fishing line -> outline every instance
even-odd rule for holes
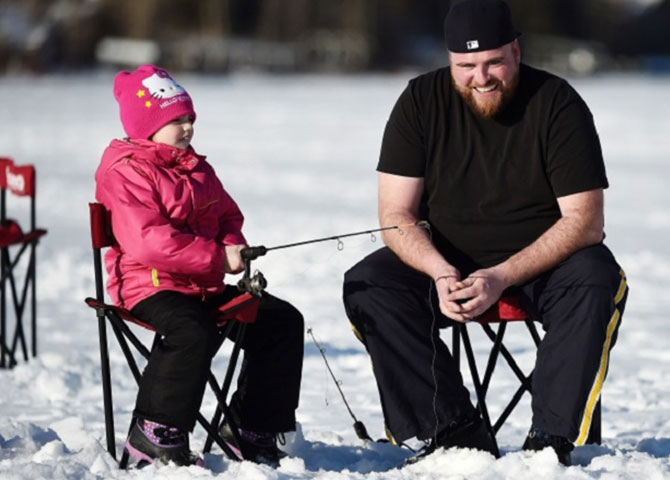
[[[393,230],[398,230],[399,235],[404,235],[404,228],[418,227],[427,228],[432,242],[432,235],[429,223],[423,220],[411,223],[384,227],[296,242],[271,247],[259,246],[245,247],[239,252],[244,263],[244,276],[238,283],[238,289],[260,297],[268,284],[261,272],[257,271],[251,276],[251,261],[273,250],[285,249],[333,240],[337,241],[337,250],[341,251],[345,247],[341,239],[363,235],[371,235],[371,241],[376,242],[375,233]],[[325,355],[325,351],[319,344],[313,334],[313,330],[310,327],[307,331],[318,349],[351,417],[354,421],[354,429],[358,437],[363,440],[373,441],[369,435],[363,423],[356,418],[348,403],[340,386],[341,382],[337,379],[332,371]],[[437,409],[436,405],[437,391],[437,384],[434,366],[436,354],[436,345],[433,337],[433,348],[434,352],[432,364],[433,377],[436,388],[433,400],[433,408],[436,419],[436,432],[437,430]],[[431,331],[435,328],[436,318],[433,311],[433,324]],[[413,450],[402,442],[401,445]],[[431,292],[429,292],[429,302],[431,297]]]
[[[433,351],[431,362],[431,373],[434,384],[434,389],[432,403],[433,413],[435,421],[435,426],[433,434],[433,440],[436,445],[439,426],[439,416],[437,410],[438,385],[435,366],[437,355],[436,335],[440,334],[435,332],[436,329],[437,317],[434,310],[432,299],[434,281],[431,278],[429,285],[428,298],[428,302],[430,309],[432,318],[430,332],[431,343]],[[432,243],[432,232],[428,224],[427,229],[431,243]]]
[[[358,437],[363,440],[373,441],[367,432],[366,428],[362,422],[358,420],[351,409],[341,388],[341,381],[336,378],[325,355],[325,349],[319,344],[314,335],[312,328],[311,327],[307,329],[307,333],[311,336],[312,340],[320,353],[325,363],[327,370],[334,382],[347,409],[349,414],[354,421],[353,427]]]

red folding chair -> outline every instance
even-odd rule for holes
[[[86,303],[96,311],[98,323],[107,449],[111,456],[116,459],[115,433],[106,321],[108,322],[138,386],[141,374],[130,345],[145,359],[149,358],[151,351],[161,340],[160,334],[154,335],[153,344],[150,349],[135,335],[129,325],[137,325],[154,332],[152,327],[138,319],[128,310],[105,303],[101,249],[115,245],[110,214],[101,203],[89,203],[90,215],[91,235],[93,251],[96,298],[85,298]],[[234,327],[238,326],[229,363],[221,387],[211,371],[208,377],[208,384],[217,399],[217,408],[210,422],[200,412],[197,417],[197,421],[208,434],[203,453],[209,452],[213,443],[217,444],[231,460],[241,460],[219,436],[218,427],[222,414],[231,427],[233,434],[237,436],[237,429],[228,407],[227,398],[247,326],[255,321],[260,298],[249,293],[243,293],[222,306],[212,315],[212,319],[222,328],[223,335],[226,339]],[[128,453],[124,450],[119,463],[121,468],[126,468],[128,461]],[[135,418],[130,423],[131,429]]]
[[[36,247],[39,240],[48,231],[36,227],[35,184],[35,168],[31,165],[18,166],[9,158],[0,158],[0,263],[1,267],[0,286],[0,368],[11,367],[16,364],[16,351],[19,344],[25,361],[29,358],[23,322],[25,307],[30,299],[31,354],[34,358],[37,354],[36,301]],[[18,197],[29,197],[29,230],[25,233],[17,221],[7,217],[7,191]],[[12,303],[15,320],[15,329],[11,342],[8,341],[7,304],[7,283],[10,287]],[[27,251],[28,257],[25,271],[20,263]],[[23,285],[17,286],[22,277]],[[9,247],[16,248],[14,254]]]
[[[508,323],[513,322],[524,322],[536,348],[540,345],[541,338],[532,319],[521,306],[517,297],[508,296],[502,298],[492,307],[476,320],[493,344],[489,353],[483,379],[480,377],[468,331],[468,325],[464,323],[459,323],[452,332],[452,354],[455,360],[460,364],[460,356],[461,340],[466,356],[478,403],[477,405],[484,423],[494,443],[496,451],[499,455],[496,435],[518,404],[526,391],[532,396],[532,372],[525,374],[503,342]],[[519,381],[519,386],[500,414],[494,424],[491,421],[486,403],[486,397],[497,362],[501,355]],[[595,410],[587,443],[601,444],[601,405],[599,400]],[[498,324],[496,332],[490,324]]]

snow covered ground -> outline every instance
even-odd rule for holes
[[[574,467],[561,467],[550,452],[528,453],[519,451],[529,425],[529,403],[526,397],[498,436],[504,455],[499,461],[483,453],[459,450],[441,452],[416,465],[401,468],[410,451],[385,444],[365,444],[356,438],[350,418],[312,340],[307,336],[299,421],[302,429],[287,439],[290,456],[278,469],[227,461],[217,448],[205,458],[209,469],[164,467],[120,472],[105,450],[97,336],[95,316],[82,302],[93,290],[86,203],[93,199],[93,174],[102,151],[112,137],[122,135],[111,90],[112,71],[83,75],[0,78],[0,155],[12,156],[17,163],[35,163],[38,173],[38,223],[50,230],[38,250],[39,357],[0,374],[0,479],[74,478],[369,479],[585,479],[670,479],[670,343],[665,320],[670,309],[670,180],[669,77],[607,76],[573,81],[594,112],[604,149],[611,186],[606,195],[606,238],[628,275],[631,292],[603,396],[603,445],[576,449]],[[388,76],[177,76],[194,98],[198,116],[194,146],[208,157],[247,217],[246,231],[249,242],[269,246],[376,227],[376,163],[384,122],[411,73],[400,73]],[[375,438],[382,436],[383,423],[368,357],[349,329],[341,302],[341,278],[347,268],[381,244],[368,236],[345,239],[342,252],[334,242],[272,252],[255,264],[268,278],[272,292],[297,304],[322,346],[353,410]],[[118,446],[122,445],[136,390],[119,350],[113,348],[111,356]],[[514,387],[514,380],[501,363],[488,398],[494,416]],[[510,344],[527,369],[533,362],[533,351],[524,329],[514,325],[509,331]],[[484,355],[489,342],[475,335],[476,352]],[[205,437],[197,429],[192,444],[201,448]],[[215,368],[224,369],[227,350],[215,360]],[[24,207],[12,197],[10,213]],[[214,399],[206,396],[205,407],[211,411]]]

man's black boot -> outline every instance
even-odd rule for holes
[[[455,424],[448,428],[437,436],[437,442],[434,438],[422,449],[414,456],[409,458],[405,463],[406,465],[416,463],[431,454],[438,448],[443,448],[447,449],[452,447],[476,449],[490,453],[499,459],[499,454],[496,444],[491,437],[482,420],[478,417],[472,419],[468,419],[459,424]]]
[[[560,463],[566,466],[572,466],[571,456],[571,452],[574,448],[573,444],[566,438],[559,436],[550,434],[534,426],[532,426],[523,445],[523,450],[538,451],[550,446],[555,452]]]

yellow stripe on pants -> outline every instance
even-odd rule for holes
[[[589,394],[584,414],[581,423],[578,436],[575,442],[576,446],[584,445],[588,437],[592,422],[593,412],[600,396],[605,377],[607,370],[612,339],[621,315],[619,308],[617,306],[608,324],[600,364],[595,381]],[[622,277],[617,293],[614,299],[616,306],[623,299],[627,286],[625,274],[622,269],[620,273]]]

